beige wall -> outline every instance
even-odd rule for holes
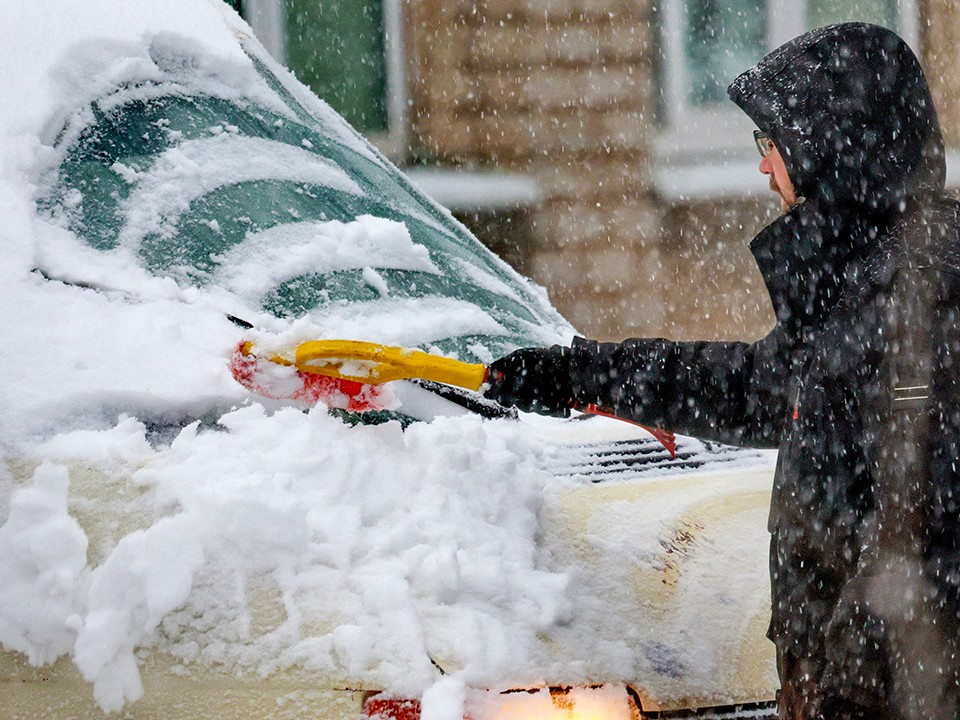
[[[680,338],[759,338],[771,327],[774,317],[746,243],[776,212],[772,200],[669,204],[656,196],[652,180],[653,96],[651,0],[409,0],[408,12],[415,142],[427,156],[449,163],[510,169],[532,174],[544,189],[544,199],[528,219],[529,236],[516,241],[531,243],[524,271],[547,288],[554,303],[584,334],[601,339],[656,335]],[[925,28],[923,57],[947,136],[960,146],[960,3],[956,0],[925,0],[921,25]]]
[[[960,147],[960,2],[956,0],[927,0],[922,6],[921,25],[923,31],[921,56],[946,139],[951,146]]]
[[[660,216],[651,192],[648,156],[652,127],[649,3],[618,0],[490,0],[458,3],[454,0],[417,0],[411,4],[415,119],[414,135],[429,154],[446,161],[500,167],[529,173],[539,181],[545,197],[530,219],[533,248],[527,270],[536,281],[547,287],[555,304],[582,332],[601,338],[653,331],[664,317],[660,299],[643,300],[655,286],[659,256]]]

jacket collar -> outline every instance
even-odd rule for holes
[[[845,283],[845,277],[850,260],[863,255],[872,240],[884,231],[883,224],[872,224],[876,219],[864,219],[849,209],[825,207],[823,203],[808,200],[800,203],[763,229],[749,244],[766,286],[779,324],[795,328],[817,326],[835,304]]]

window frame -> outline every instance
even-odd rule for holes
[[[365,137],[390,159],[403,162],[409,153],[411,132],[410,123],[408,77],[406,62],[405,20],[402,0],[381,0],[386,74],[387,131],[365,133]],[[285,36],[285,20],[282,0],[243,0],[244,16],[256,36],[273,58],[288,67]]]
[[[685,36],[687,0],[661,0],[660,29],[663,58],[660,91],[663,97],[662,125],[654,140],[654,154],[662,161],[676,161],[688,165],[733,158],[739,160],[750,157],[753,147],[749,136],[754,127],[749,118],[731,103],[721,103],[716,107],[698,108],[689,103],[686,96],[688,72],[686,56]],[[766,0],[768,4],[767,53],[806,30],[806,0]],[[898,32],[914,50],[919,54],[920,28],[918,0],[897,0]]]

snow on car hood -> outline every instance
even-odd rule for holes
[[[508,424],[468,416],[401,429],[398,423],[351,428],[324,412],[287,409],[271,414],[253,405],[223,417],[219,430],[185,429],[168,448],[157,450],[145,440],[145,427],[130,417],[109,431],[66,433],[34,449],[33,457],[45,459],[27,484],[9,495],[8,520],[0,531],[0,642],[42,663],[69,652],[105,709],[116,709],[142,694],[136,662],[137,648],[155,647],[171,655],[186,668],[211,663],[262,674],[300,666],[328,677],[418,696],[438,678],[432,660],[457,671],[460,679],[482,685],[513,683],[548,665],[537,635],[573,618],[568,575],[548,571],[534,543],[546,477],[536,466],[538,449]],[[92,478],[77,469],[77,463],[96,463],[101,470]],[[606,652],[593,658],[603,666]]]

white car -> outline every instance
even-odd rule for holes
[[[574,332],[538,288],[507,267],[264,52],[243,21],[220,0],[90,1],[73,18],[50,0],[15,5],[0,48],[0,238],[5,249],[0,290],[5,329],[0,366],[0,718],[286,718],[579,718],[772,716],[777,683],[772,645],[764,636],[769,613],[765,523],[775,456],[680,437],[674,455],[641,428],[612,419],[582,415],[566,420],[521,415],[435,384],[398,381],[373,390],[334,386],[304,402],[293,367],[269,366],[270,387],[237,382],[237,348],[256,345],[281,354],[305,340],[343,338],[403,346],[482,365],[518,346],[568,342]]]

